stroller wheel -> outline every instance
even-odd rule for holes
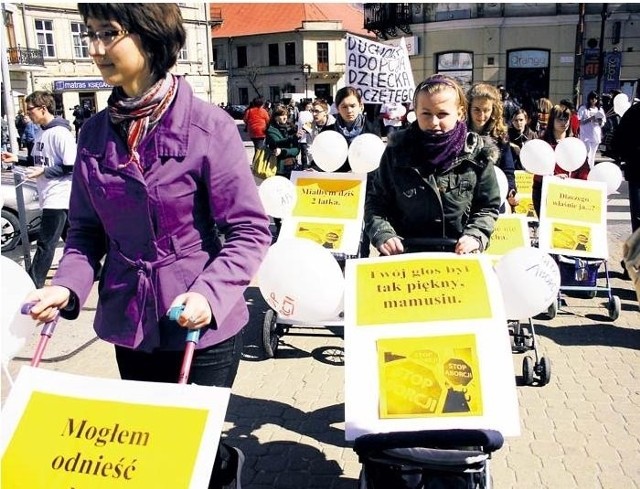
[[[265,314],[263,324],[263,345],[265,352],[266,358],[273,358],[276,354],[279,342],[279,337],[277,334],[277,319],[275,311],[269,309]]]
[[[539,362],[538,368],[539,378],[539,384],[542,386],[546,385],[550,382],[551,374],[551,365],[550,360],[544,357],[540,357]]]
[[[525,385],[529,385],[533,384],[534,376],[534,364],[533,359],[529,356],[524,356],[523,361],[522,369],[523,383]]]
[[[608,304],[608,311],[610,319],[614,322],[619,317],[621,310],[621,302],[618,296],[613,295],[610,300]]]

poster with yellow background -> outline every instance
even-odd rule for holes
[[[541,214],[539,229],[539,248],[553,254],[562,254],[580,257],[591,258],[608,259],[608,255],[606,209],[607,211],[606,192],[606,184],[602,182],[552,177],[544,177],[542,189]]]
[[[515,180],[519,202],[517,206],[513,209],[513,213],[524,216],[529,220],[537,220],[538,217],[535,212],[532,196],[532,188],[534,175],[524,170],[515,170]]]
[[[296,203],[291,216],[283,219],[280,237],[300,237],[313,240],[337,253],[356,255],[359,247],[364,215],[364,204],[367,174],[304,172],[292,172],[291,180],[296,188]]]
[[[1,488],[6,489],[57,489],[84,488],[99,489],[169,487],[173,489],[207,489],[229,397],[229,389],[188,385],[128,381],[85,377],[29,367],[23,367],[3,407],[3,427],[1,437]]]
[[[490,257],[483,254],[464,255],[436,252],[348,260],[345,269],[344,333],[345,357],[345,434],[348,441],[367,433],[445,429],[496,429],[506,436],[517,436],[519,432],[519,415],[510,342],[501,291]]]

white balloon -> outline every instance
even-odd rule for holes
[[[541,139],[534,139],[526,142],[523,146],[520,153],[520,158],[522,165],[528,172],[539,175],[553,175],[555,167],[555,153],[552,147],[545,141]]]
[[[329,130],[322,132],[315,137],[310,148],[314,163],[325,172],[333,172],[342,166],[346,160],[348,155],[348,145],[346,139],[336,131]]]
[[[344,278],[338,263],[329,250],[314,241],[302,238],[287,238],[279,240],[271,246],[257,274],[257,280],[261,294],[270,306],[283,318],[305,322],[315,322],[334,318],[344,296]]]
[[[578,138],[572,137],[567,137],[560,141],[555,149],[555,156],[557,164],[563,169],[569,172],[575,171],[585,163],[587,156],[587,150],[583,141]]]
[[[614,97],[613,104],[615,113],[622,117],[626,111],[631,105],[631,104],[626,94],[621,93]]]
[[[22,267],[12,260],[4,256],[0,256],[0,266],[2,281],[2,290],[1,337],[0,351],[2,363],[6,365],[25,345],[27,340],[36,330],[36,324],[31,317],[21,313],[21,308],[27,295],[36,288],[33,281]]]
[[[616,164],[609,162],[602,162],[595,165],[588,175],[588,180],[605,182],[607,187],[607,194],[611,194],[617,191],[621,184],[623,178],[621,169]]]
[[[407,113],[406,118],[409,123],[412,123],[417,120],[417,115],[416,117],[415,111],[411,111]]]
[[[550,255],[535,247],[522,247],[511,251],[502,257],[496,264],[494,268],[501,286],[506,315],[508,319],[525,319],[536,315],[546,310],[557,297],[560,286],[560,272],[557,264]]]
[[[501,204],[507,199],[509,187],[507,178],[505,174],[501,169],[494,165],[494,168],[500,191]]]
[[[386,146],[382,139],[374,134],[366,133],[368,134],[362,134],[353,139],[348,150],[348,158],[352,171],[356,173],[367,173],[374,170],[379,166],[381,158]]]
[[[274,217],[280,218],[290,216],[296,202],[296,190],[294,185],[288,178],[281,176],[272,176],[263,181],[258,188],[259,196],[267,214]]]

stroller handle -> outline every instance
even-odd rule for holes
[[[441,237],[437,238],[415,237],[404,238],[403,243],[409,252],[415,252],[428,251],[433,252],[437,251],[450,252],[454,251],[458,240],[456,239]]]
[[[491,453],[501,448],[504,442],[504,438],[500,432],[487,429],[451,429],[449,430],[437,430],[410,432],[376,433],[363,435],[357,438],[354,443],[354,450],[360,455],[365,455],[387,449],[421,447],[428,448],[455,449],[464,446],[478,446],[486,453]]]
[[[53,334],[59,317],[57,314],[56,317],[51,321],[44,323],[41,333],[41,336],[46,336],[50,338]],[[21,309],[21,314],[25,315],[29,315],[32,309],[38,302],[29,302],[22,304]]]

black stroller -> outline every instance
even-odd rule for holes
[[[359,480],[358,489],[490,489],[492,485],[489,464],[492,453],[502,447],[504,440],[499,432],[491,430],[461,430],[455,429],[414,432],[403,432],[362,435],[355,440],[354,448],[362,465]]]

